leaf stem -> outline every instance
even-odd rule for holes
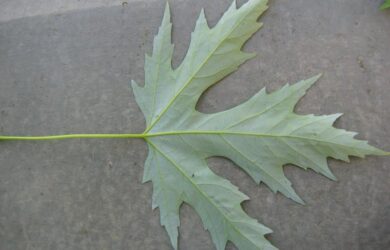
[[[66,139],[87,138],[93,139],[102,138],[110,139],[115,138],[145,138],[146,134],[63,134],[65,135],[61,135],[39,136],[4,136],[0,135],[0,141],[3,140],[58,140]]]

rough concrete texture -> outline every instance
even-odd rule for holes
[[[130,2],[139,1],[137,0],[128,0],[124,1],[120,0],[89,0],[85,1],[75,0],[50,0],[52,1],[44,0],[2,0],[0,6],[1,4],[0,13],[0,21],[7,21],[20,18],[26,17],[30,17],[40,15],[45,15],[57,13],[61,13],[73,10],[90,9],[88,8],[105,7],[112,6],[125,5]]]
[[[36,135],[66,133],[129,132],[141,132],[144,127],[144,119],[129,88],[130,79],[143,82],[144,53],[151,51],[153,37],[162,17],[164,1],[143,1],[129,1],[128,5],[108,6],[76,10],[19,18],[20,11],[14,15],[8,11],[0,25],[0,133],[10,135]],[[151,209],[152,184],[140,184],[147,148],[142,140],[76,140],[41,142],[0,142],[0,250],[36,249],[65,249],[80,250],[99,249],[164,250],[171,249],[167,235],[159,223],[159,213]],[[376,146],[390,150],[390,11],[378,11],[381,0],[331,0],[327,1],[299,0],[270,1],[270,8],[262,19],[266,26],[247,43],[246,50],[257,51],[259,56],[247,63],[238,71],[208,91],[199,103],[199,110],[206,112],[220,111],[240,103],[265,86],[273,91],[287,82],[293,82],[323,72],[324,76],[309,92],[296,108],[299,113],[327,114],[341,112],[346,114],[335,124],[339,127],[360,132],[359,138],[366,139]],[[229,179],[252,199],[242,205],[249,214],[275,231],[268,237],[279,249],[390,249],[390,158],[369,157],[364,160],[352,158],[350,164],[329,160],[330,166],[340,181],[333,182],[311,171],[303,171],[291,166],[285,167],[285,172],[307,204],[303,206],[295,203],[279,194],[275,195],[264,185],[256,186],[250,178],[225,159],[211,159],[210,164],[215,172]],[[171,0],[174,24],[175,66],[185,53],[198,12],[204,6],[211,25],[215,24],[231,0]],[[184,205],[181,210],[180,247],[186,250],[203,250],[214,249],[208,233],[203,230],[200,219],[190,207]],[[11,1],[1,1],[0,10]],[[38,12],[22,14],[28,16],[42,13]],[[230,243],[226,249],[236,249]]]

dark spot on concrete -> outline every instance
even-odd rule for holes
[[[363,60],[364,59],[360,56],[358,56],[356,60],[357,60],[358,63],[360,68],[364,71],[366,70]]]
[[[84,227],[80,229],[79,234],[84,235],[88,235],[89,231],[85,228]]]

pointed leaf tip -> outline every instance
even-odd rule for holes
[[[230,6],[229,7],[228,11],[233,10],[237,10],[237,4],[236,0],[233,0]]]
[[[305,205],[305,203],[301,197],[297,194],[294,194],[296,195],[290,197],[290,199],[291,199],[296,202],[302,205]]]
[[[170,5],[168,1],[167,0],[165,7],[164,13],[163,22],[165,21],[166,22],[168,21],[169,23],[170,19]]]
[[[322,76],[321,72],[320,74],[314,76],[308,79],[304,80],[301,81],[297,83],[299,87],[300,88],[301,88],[305,91],[306,91],[318,81]]]
[[[314,83],[320,79],[323,75],[323,73],[320,73],[316,75],[309,79],[307,80]]]
[[[196,24],[196,29],[200,29],[200,27],[203,27],[206,26],[208,30],[209,28],[209,26],[205,15],[205,11],[204,8],[202,8],[199,14]]]
[[[205,14],[205,12],[204,8],[202,8],[199,14],[198,21],[207,22]]]
[[[133,80],[132,79],[130,84],[133,89],[138,87],[139,88],[141,87]]]

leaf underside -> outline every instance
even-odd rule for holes
[[[263,89],[247,101],[229,110],[212,114],[199,113],[195,108],[201,94],[209,87],[233,72],[243,63],[255,55],[241,51],[242,45],[263,25],[256,20],[267,8],[267,0],[250,0],[238,9],[234,1],[215,27],[209,28],[203,10],[198,18],[187,54],[179,67],[172,69],[173,46],[171,42],[171,25],[169,6],[167,5],[161,27],[154,41],[152,56],[146,56],[145,67],[145,85],[142,87],[133,82],[132,85],[137,102],[145,116],[147,127],[145,131],[149,149],[149,154],[145,163],[144,182],[152,181],[154,189],[153,198],[153,208],[159,207],[161,223],[167,231],[174,249],[178,248],[179,207],[184,202],[193,207],[200,216],[205,227],[210,233],[217,250],[223,250],[229,240],[242,250],[267,249],[277,249],[263,236],[273,231],[247,215],[241,208],[241,203],[249,198],[229,182],[213,173],[205,162],[207,158],[213,156],[223,156],[232,160],[258,183],[264,182],[273,192],[279,192],[297,202],[303,203],[283,173],[283,165],[293,164],[304,169],[311,169],[331,179],[335,179],[327,164],[327,156],[348,162],[348,156],[363,157],[368,154],[381,155],[386,153],[371,146],[365,141],[354,139],[355,133],[331,127],[340,114],[320,116],[294,114],[293,109],[297,102],[316,81],[318,76],[282,88],[270,94]]]

